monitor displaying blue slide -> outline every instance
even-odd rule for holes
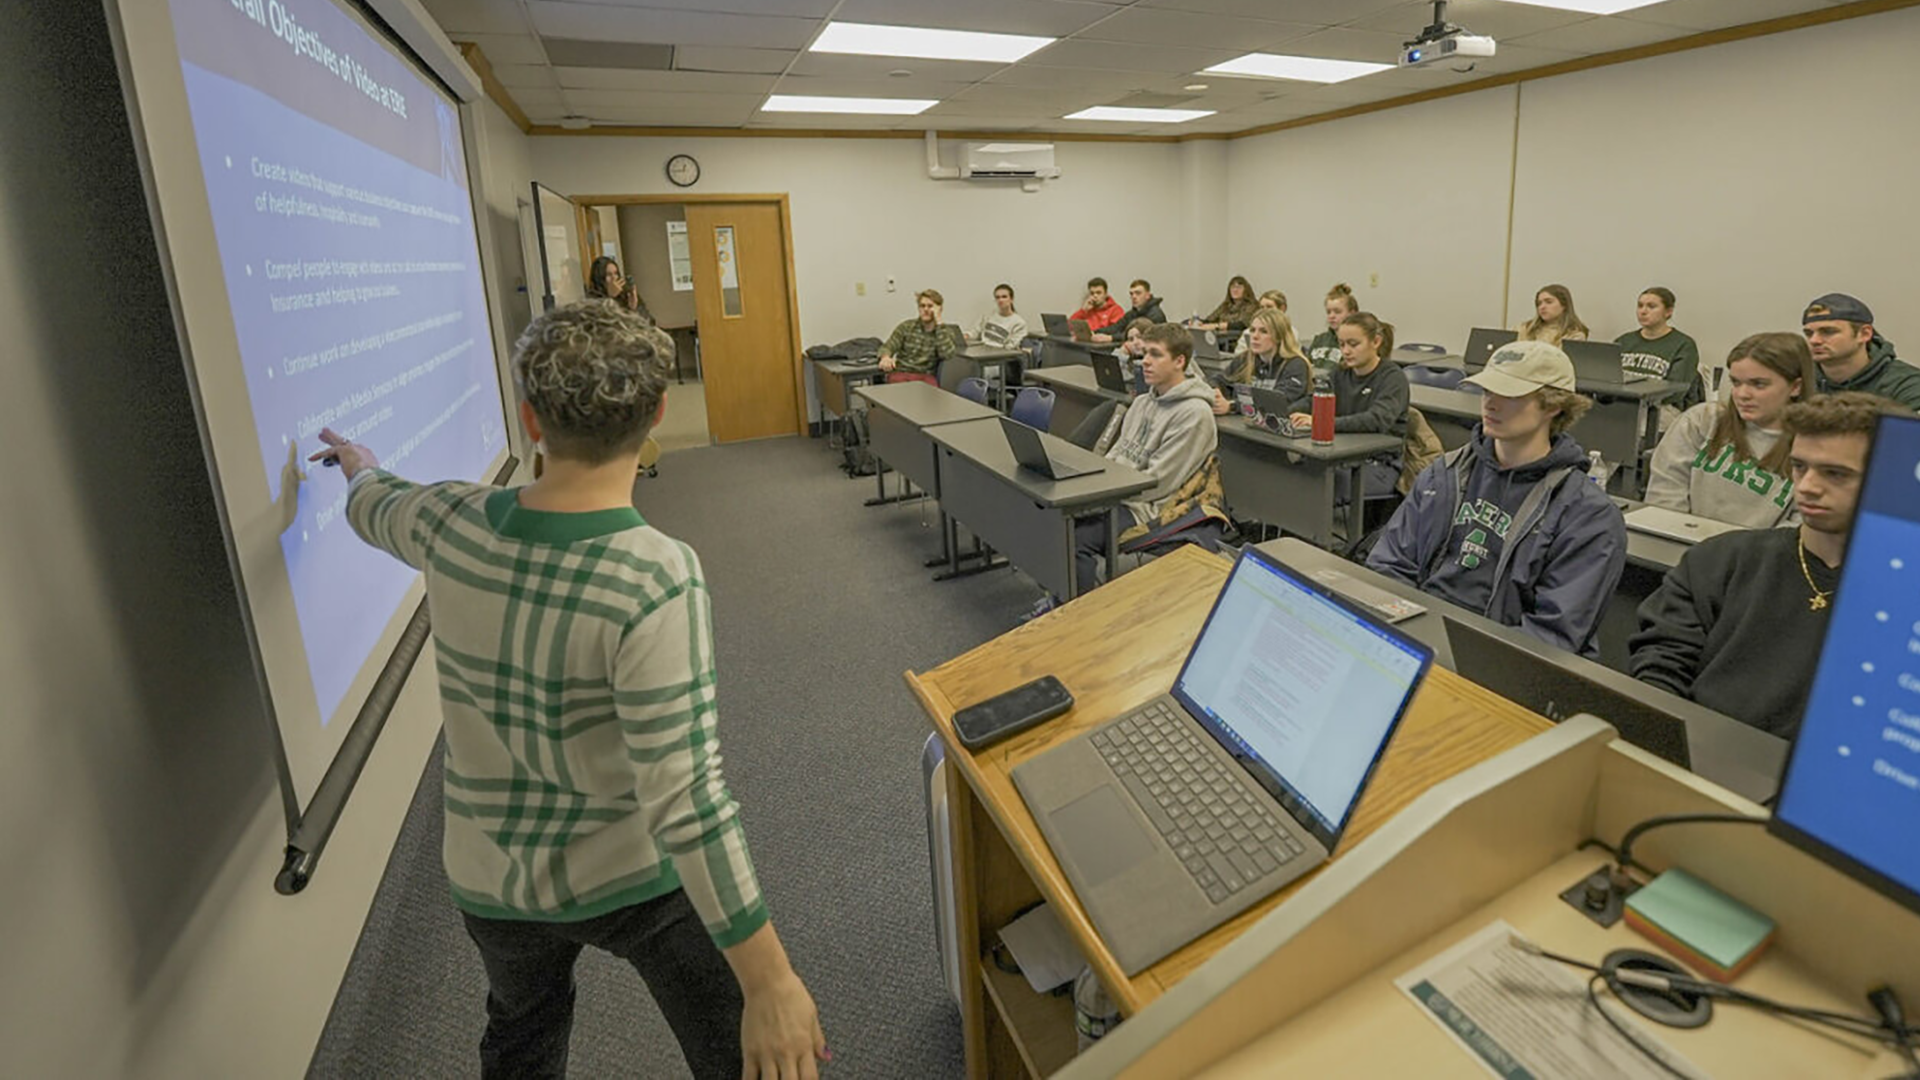
[[[347,486],[337,471],[307,465],[324,427],[369,446],[385,467],[416,481],[489,478],[505,459],[507,438],[499,357],[482,274],[475,192],[460,104],[363,13],[331,0],[120,0],[123,46],[144,154],[201,415],[264,677],[296,790],[309,796],[421,594],[419,574],[356,538],[345,517]]]
[[[1787,768],[1773,822],[1774,830],[1808,847],[1908,905],[1920,910],[1920,844],[1914,832],[1920,821],[1920,419],[1883,418],[1845,557],[1834,609],[1807,706]]]

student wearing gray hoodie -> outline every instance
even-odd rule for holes
[[[1547,643],[1594,658],[1598,656],[1598,628],[1608,600],[1623,575],[1627,534],[1621,512],[1588,476],[1585,450],[1566,432],[1592,404],[1576,393],[1573,366],[1560,347],[1530,340],[1498,348],[1483,371],[1467,380],[1483,388],[1482,421],[1469,443],[1446,454],[1422,471],[1367,559],[1370,567],[1509,626],[1518,626]]]
[[[1165,500],[1174,495],[1217,449],[1217,432],[1213,410],[1214,391],[1204,378],[1189,377],[1192,337],[1184,327],[1161,323],[1144,331],[1145,351],[1139,359],[1149,391],[1135,398],[1127,407],[1111,445],[1103,451],[1105,458],[1143,471],[1155,478],[1153,486],[1121,505],[1116,512],[1115,536],[1140,522],[1154,520]],[[1076,582],[1082,594],[1098,585],[1098,569],[1106,553],[1106,529],[1098,518],[1079,522],[1076,528]]]

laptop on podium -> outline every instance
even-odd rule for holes
[[[1134,975],[1324,863],[1335,849],[1384,750],[1432,661],[1432,650],[1249,545],[1236,563],[1169,693],[1013,768],[1012,779],[1094,925],[1126,974]]]

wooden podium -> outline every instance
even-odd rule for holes
[[[1500,918],[1550,950],[1595,962],[1614,947],[1654,948],[1623,924],[1602,930],[1557,897],[1608,858],[1579,846],[1590,837],[1614,842],[1633,824],[1659,814],[1709,812],[1764,815],[1763,808],[1623,742],[1603,720],[1580,716],[1557,726],[1442,669],[1431,670],[1361,801],[1343,846],[1323,868],[1129,980],[1089,923],[1009,777],[1012,766],[1167,689],[1230,568],[1225,560],[1188,549],[1162,559],[908,682],[946,744],[968,1076],[1098,1078],[1349,1076],[1485,1077],[1485,1071],[1398,993],[1393,979]],[[1920,917],[1754,827],[1702,825],[1655,830],[1635,846],[1637,861],[1659,869],[1677,864],[1777,921],[1776,943],[1737,985],[1794,1004],[1864,1015],[1866,989],[1886,983],[1920,1007]],[[1881,1078],[1899,1073],[1899,1060],[1871,1042],[1732,1006],[1698,1030],[1649,1032],[1713,1076]],[[1023,979],[980,961],[1001,926],[1036,900],[1048,901],[1128,1020],[1078,1058],[1070,1000],[1033,994]],[[974,755],[959,747],[950,727],[954,710],[1052,672],[1076,695],[1070,713]]]

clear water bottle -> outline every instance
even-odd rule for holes
[[[1120,1023],[1121,1015],[1090,966],[1085,966],[1074,982],[1075,1019],[1079,1052],[1083,1053]]]
[[[1614,465],[1606,460],[1599,450],[1589,451],[1588,458],[1589,467],[1588,472],[1590,479],[1604,490],[1606,490]]]

